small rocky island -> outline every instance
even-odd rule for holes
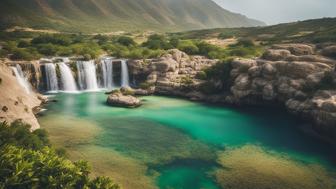
[[[122,88],[119,90],[115,90],[110,93],[107,99],[107,104],[110,106],[122,107],[131,108],[135,108],[141,106],[141,100],[136,97],[135,97],[130,94],[134,94],[133,90],[130,88]]]

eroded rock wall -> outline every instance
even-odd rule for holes
[[[28,94],[20,85],[17,80],[11,69],[6,65],[0,62],[0,122],[6,121],[6,122],[10,123],[16,120],[22,120],[32,126],[32,130],[39,128],[39,124],[34,114],[34,109],[41,104],[41,100],[36,93],[32,92]]]

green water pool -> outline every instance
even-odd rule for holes
[[[83,159],[88,160],[92,165],[93,174],[111,176],[125,188],[195,189],[243,188],[247,185],[251,188],[281,188],[279,184],[288,184],[287,188],[314,188],[318,187],[331,188],[336,187],[334,168],[334,153],[331,148],[315,139],[303,134],[299,128],[300,122],[282,110],[273,110],[261,108],[251,108],[237,109],[225,107],[212,106],[174,98],[154,96],[142,97],[143,106],[136,109],[129,109],[105,106],[105,101],[107,96],[103,93],[83,93],[79,94],[57,94],[54,98],[58,101],[47,104],[46,111],[38,118],[42,128],[47,129],[53,143],[57,146],[66,148],[72,160]],[[280,166],[276,171],[272,170],[271,166]],[[266,185],[269,180],[273,187]],[[291,175],[297,173],[297,177]]]

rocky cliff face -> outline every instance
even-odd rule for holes
[[[262,57],[254,59],[236,59],[231,64],[232,69],[230,75],[231,79],[230,90],[217,95],[205,95],[199,89],[200,84],[204,82],[195,77],[201,70],[217,63],[217,60],[210,60],[200,56],[191,57],[177,50],[170,51],[169,54],[155,60],[139,61],[130,62],[131,69],[134,75],[137,76],[151,86],[151,90],[155,93],[162,94],[183,96],[195,100],[199,100],[220,103],[225,103],[237,105],[275,105],[285,106],[292,113],[314,123],[314,130],[320,134],[334,140],[336,136],[336,77],[335,68],[336,62],[319,54],[314,46],[302,44],[283,44],[279,45],[275,45],[264,53]],[[213,81],[217,86],[219,81]]]
[[[302,117],[306,120],[312,121],[315,125],[314,129],[325,136],[335,139],[336,135],[336,84],[335,61],[318,55],[313,46],[298,44],[290,44],[288,45],[275,45],[264,54],[261,58],[253,60],[236,60],[232,62],[233,68],[231,75],[234,80],[231,90],[231,95],[225,97],[225,101],[236,104],[255,104],[276,103],[284,105],[291,113],[296,114]]]
[[[39,128],[39,124],[34,114],[37,108],[41,103],[41,99],[36,93],[32,92],[28,94],[19,84],[15,76],[10,68],[6,65],[0,62],[0,118],[0,122],[6,121],[6,122],[10,123],[16,120],[22,120],[32,126],[32,130]]]
[[[219,60],[213,60],[200,56],[188,56],[187,54],[175,49],[168,51],[168,53],[160,58],[148,60],[139,60],[129,61],[130,70],[137,84],[146,83],[150,90],[158,94],[175,95],[180,96],[191,95],[198,87],[203,81],[198,79],[197,79],[196,75],[201,71],[206,68],[215,65]]]

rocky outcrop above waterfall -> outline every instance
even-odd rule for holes
[[[128,64],[130,68],[131,73],[137,82],[138,85],[147,90],[149,94],[155,93],[158,94],[162,94],[183,96],[189,93],[189,89],[198,88],[198,85],[203,82],[195,76],[204,69],[213,65],[219,61],[217,60],[213,60],[200,56],[190,56],[183,52],[176,49],[168,51],[168,53],[157,59],[145,60],[137,60],[129,61]]]
[[[110,93],[107,99],[107,104],[111,106],[124,107],[131,108],[135,108],[141,106],[141,100],[133,96],[128,94],[131,90],[127,92],[126,91],[122,92],[118,90],[116,91],[112,91],[111,95]]]
[[[24,74],[29,82],[34,87],[32,88],[38,89],[41,82],[41,74],[40,65],[38,61],[12,61],[8,59],[4,59],[2,63],[8,66],[14,66],[19,65],[24,73]]]
[[[32,126],[32,130],[39,128],[39,124],[34,114],[38,107],[44,99],[43,97],[38,95],[33,92],[27,93],[23,87],[19,84],[12,70],[2,62],[0,62],[0,122],[6,121],[6,122],[10,123],[16,120],[22,120]]]

